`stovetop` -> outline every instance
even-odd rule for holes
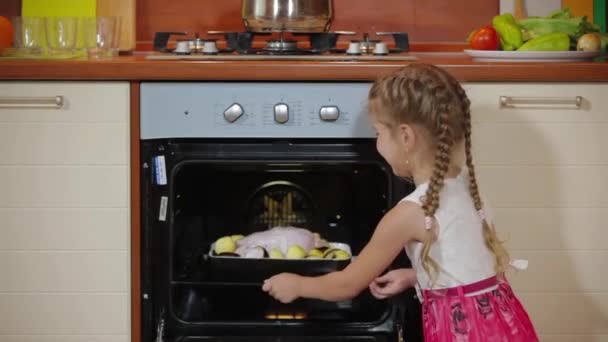
[[[172,35],[179,36],[188,36],[187,32],[156,32],[154,42],[154,48],[157,52],[145,58],[153,60],[276,60],[333,61],[398,61],[412,60],[416,58],[409,55],[409,42],[407,32],[375,32],[376,39],[370,39],[369,34],[365,33],[361,35],[351,31],[334,31],[315,33],[288,33],[284,32],[270,33],[237,32],[231,31],[207,31],[207,38],[200,38],[198,33],[192,38],[176,40],[175,48],[168,48],[169,39]],[[337,43],[340,36],[360,37],[360,39],[350,39],[347,48],[339,48]],[[387,42],[380,39],[383,36],[391,36],[393,41],[390,49]],[[218,43],[218,36],[222,36],[224,40]]]

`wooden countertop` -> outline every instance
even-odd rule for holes
[[[146,60],[144,55],[131,55],[103,61],[75,60],[60,61],[40,60],[31,61],[21,60],[0,60],[0,79],[74,80],[260,80],[372,80],[378,75],[398,68],[411,62],[374,62],[280,61],[158,61]],[[542,63],[496,62],[492,63],[476,62],[463,54],[457,53],[411,53],[418,61],[437,65],[446,69],[461,81],[577,81],[581,82],[608,81],[608,63],[605,58],[601,61],[562,63]]]

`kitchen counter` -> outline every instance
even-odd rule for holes
[[[283,61],[160,61],[146,60],[144,55],[136,54],[103,61],[77,60],[58,61],[40,60],[31,61],[19,60],[0,60],[0,79],[24,79],[53,80],[66,79],[105,80],[372,80],[379,74],[393,70],[411,62],[401,62],[375,61],[371,62]],[[462,53],[432,53],[410,53],[420,62],[431,63],[445,68],[461,81],[608,81],[608,63],[605,58],[601,61],[564,63],[538,63],[502,62],[496,63],[476,62]]]

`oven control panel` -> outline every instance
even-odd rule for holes
[[[367,82],[144,82],[141,86],[141,139],[179,138],[371,138],[375,135],[370,125],[367,110],[367,96],[371,84]]]

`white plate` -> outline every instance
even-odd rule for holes
[[[477,50],[465,49],[464,53],[472,57],[475,61],[490,62],[563,62],[588,61],[600,55],[601,51],[506,51],[484,50]]]

